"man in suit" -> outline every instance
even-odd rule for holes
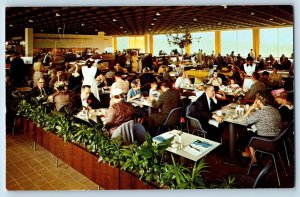
[[[171,89],[171,87],[170,83],[166,82],[162,82],[160,87],[162,91],[162,95],[160,95],[159,99],[156,101],[154,97],[149,97],[152,102],[152,106],[155,108],[160,108],[162,112],[155,114],[151,114],[150,119],[150,123],[151,131],[155,131],[154,135],[156,134],[156,130],[154,130],[164,123],[168,115],[172,109],[176,108],[181,106],[180,96],[178,91],[174,90]]]
[[[42,77],[41,77],[38,79],[37,86],[32,89],[31,92],[31,97],[32,97],[36,98],[39,102],[43,102],[46,101],[48,96],[52,93],[51,88],[45,86],[45,79]]]
[[[167,67],[162,67],[161,77],[161,81],[166,81],[171,82],[171,77],[169,73],[166,68]]]
[[[256,72],[255,71],[252,75],[253,85],[252,83],[251,87],[244,97],[243,99],[252,100],[254,100],[256,95],[258,92],[262,94],[265,94],[266,93],[266,89],[265,84],[260,81],[259,82],[259,77],[260,77],[258,73]]]
[[[214,120],[218,122],[218,123],[222,123],[223,121],[222,117],[212,113],[214,111],[220,109],[220,105],[219,105],[215,96],[215,91],[214,86],[210,85],[208,85],[207,84],[205,93],[201,95],[198,99],[189,106],[189,115],[199,120],[203,129],[207,132],[207,137],[212,140],[217,141],[219,141],[221,137],[222,133],[222,129],[219,124],[218,128],[216,126],[209,124],[210,120]]]
[[[99,100],[91,93],[91,86],[87,85],[83,85],[81,89],[81,93],[79,94],[77,94],[70,98],[69,108],[71,113],[74,114],[76,114],[84,107],[91,109],[96,109],[101,108],[101,104]]]

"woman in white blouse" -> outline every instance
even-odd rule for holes
[[[179,73],[179,77],[176,79],[175,84],[175,88],[184,88],[190,85],[191,83],[190,79],[188,78],[184,70],[183,72]]]
[[[216,71],[214,71],[212,79],[211,77],[209,81],[207,84],[210,84],[214,86],[222,86],[222,80],[219,76],[218,78],[218,72]]]

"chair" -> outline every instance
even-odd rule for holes
[[[136,141],[140,144],[142,144],[145,140],[146,129],[145,128],[142,124],[138,123],[137,123],[133,125],[133,131],[134,139],[136,139]]]
[[[280,154],[280,146],[283,142],[288,133],[289,130],[294,121],[291,121],[286,128],[282,131],[280,135],[272,139],[268,138],[260,137],[252,137],[248,145],[249,146],[253,147],[255,149],[255,153],[254,154],[257,152],[259,152],[263,154],[267,154],[272,156],[276,173],[279,186],[280,186],[280,180],[277,167],[276,159],[275,155],[279,155],[278,156],[282,164],[284,171],[287,177],[287,173]],[[251,163],[247,173],[247,175],[249,175],[252,165],[252,160]],[[288,153],[286,152],[285,152],[286,154]]]
[[[174,127],[172,126],[177,125],[181,122],[180,121],[182,111],[182,107],[179,107],[172,109],[168,115],[165,121],[162,126],[160,126],[157,132],[157,134],[158,136],[162,127],[167,127],[170,132],[170,127]]]
[[[133,127],[134,123],[133,119],[122,124],[118,127],[116,129],[113,133],[111,137],[111,139],[118,138],[122,138],[125,143],[128,144],[130,144],[135,141],[134,140]]]
[[[190,116],[190,104],[187,108],[186,115],[187,120],[188,118],[187,125],[187,129],[190,134],[190,131],[189,126],[193,128],[192,133],[193,135],[196,132],[198,132],[198,134],[203,134],[203,137],[206,138],[207,133],[208,132],[203,129],[199,120]]]
[[[262,170],[259,173],[256,177],[256,178],[244,175],[240,175],[240,174],[235,175],[235,177],[236,181],[241,188],[260,188],[262,187],[262,183],[267,174],[273,166],[273,164],[272,160],[269,160]]]

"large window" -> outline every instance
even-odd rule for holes
[[[177,49],[178,52],[181,53],[181,48],[180,50],[179,46],[173,45],[169,45],[166,35],[154,35],[153,38],[153,48],[154,56],[158,56],[159,55],[159,51],[162,50],[167,54],[169,55],[173,49]],[[185,52],[185,50],[182,51]]]
[[[253,39],[252,30],[238,30],[236,31],[221,31],[221,54],[223,55],[230,54],[233,50],[235,54],[235,55],[239,54],[243,57],[247,57],[248,54],[253,47]]]
[[[198,53],[199,49],[202,49],[203,53],[206,53],[207,55],[211,55],[213,50],[214,52],[215,50],[215,36],[214,32],[201,32],[197,33],[191,33],[192,39],[192,43],[190,48],[190,52],[191,54],[196,53]]]
[[[118,37],[117,40],[117,49],[122,52],[124,48],[125,49],[128,49],[129,47],[129,37]]]
[[[133,36],[129,37],[129,48],[133,48],[140,49],[140,53],[144,53],[145,51],[145,45],[144,36]]]
[[[290,28],[276,28],[264,29],[260,29],[260,53],[263,57],[267,57],[271,54],[275,57],[279,57],[283,54],[288,57],[290,57],[292,52],[293,52],[293,27],[288,27]]]

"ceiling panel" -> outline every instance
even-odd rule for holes
[[[94,30],[104,31],[106,35],[140,35],[148,33],[157,34],[165,34],[177,31],[184,31],[187,29],[191,31],[204,31],[234,29],[260,27],[289,26],[293,25],[293,7],[288,5],[283,5],[263,6],[227,6],[226,8],[223,6],[147,6],[135,7],[131,6],[115,7],[6,7],[6,37],[24,34],[24,27],[32,27],[35,33],[43,32],[46,33],[57,33],[59,27],[65,27],[65,34],[71,34],[77,33],[94,35],[98,32]],[[159,12],[159,17],[155,14]],[[57,12],[60,16],[56,16]]]

